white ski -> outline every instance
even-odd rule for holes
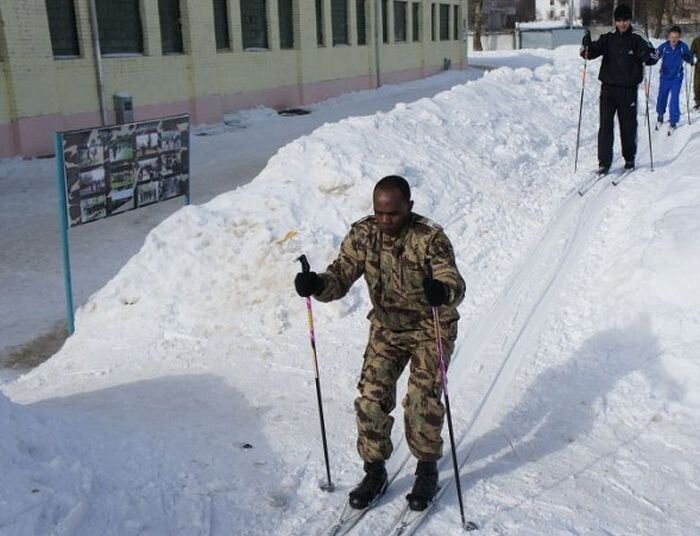
[[[579,188],[578,192],[581,197],[592,188],[599,181],[609,174],[609,172],[604,174],[594,172],[593,177],[591,178]]]
[[[633,172],[634,172],[634,169],[628,169],[626,170],[625,170],[619,175],[612,180],[612,184],[613,186],[617,186],[619,184]]]

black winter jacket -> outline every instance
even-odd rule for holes
[[[594,59],[602,55],[602,63],[599,74],[599,79],[603,84],[626,87],[634,87],[643,81],[644,65],[654,65],[658,60],[656,50],[642,34],[635,32],[631,26],[628,31],[622,33],[617,30],[601,35],[597,41],[590,41],[590,34],[586,34],[583,39],[581,54],[583,58]]]

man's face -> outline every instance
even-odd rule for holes
[[[675,48],[680,40],[680,34],[677,32],[671,32],[668,34],[668,38],[671,45]]]
[[[631,20],[626,18],[616,18],[615,21],[615,25],[618,30],[622,33],[623,33],[629,30],[631,25]]]
[[[404,199],[399,189],[395,188],[375,190],[373,197],[373,204],[375,217],[381,231],[390,236],[397,236],[409,221],[413,202],[409,202]]]

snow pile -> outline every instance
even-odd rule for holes
[[[65,391],[55,380],[56,372],[77,371],[94,377],[93,389],[131,379],[135,371],[146,376],[161,375],[164,367],[173,371],[206,369],[218,360],[228,362],[243,346],[276,348],[270,337],[285,333],[291,327],[290,310],[298,327],[298,300],[290,283],[299,267],[292,261],[302,252],[307,253],[314,268],[321,270],[332,257],[351,222],[371,212],[371,191],[378,177],[394,173],[405,175],[413,185],[416,209],[443,224],[453,239],[462,270],[469,275],[471,308],[486,301],[527,243],[527,237],[545,224],[574,180],[552,181],[549,174],[565,174],[573,142],[571,118],[575,105],[561,96],[576,96],[571,74],[546,64],[535,71],[503,69],[487,74],[483,80],[457,87],[434,98],[397,106],[391,113],[351,119],[327,125],[281,149],[253,183],[201,206],[181,209],[151,233],[143,247],[118,276],[77,312],[77,333],[57,357],[18,383]],[[360,284],[347,299],[318,310],[322,322],[330,322],[355,311],[366,311],[369,303]],[[539,97],[542,101],[522,118],[523,103]],[[275,355],[288,365],[298,365],[300,357]],[[484,266],[499,266],[499,270],[484,270]]]

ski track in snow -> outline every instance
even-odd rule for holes
[[[533,347],[546,324],[551,302],[557,295],[557,290],[568,278],[582,251],[587,245],[591,232],[599,222],[607,199],[609,192],[607,188],[594,199],[589,196],[582,199],[576,190],[563,202],[555,220],[547,227],[546,232],[515,272],[512,279],[485,316],[481,316],[473,326],[462,326],[469,336],[462,337],[450,368],[450,384],[463,385],[479,377],[481,386],[488,386],[470,420],[455,440],[461,469],[468,463],[477,437],[493,427],[497,411],[517,371],[533,353]],[[368,513],[358,525],[367,534],[391,534],[401,515],[400,497],[388,495],[387,504]],[[448,450],[441,461],[440,466],[443,494],[442,501],[456,504],[453,464]],[[378,519],[378,510],[394,510],[387,516],[393,520],[388,524]],[[467,506],[465,516],[481,526],[481,521],[468,517],[469,493],[464,496]],[[404,480],[410,481],[410,471]]]

